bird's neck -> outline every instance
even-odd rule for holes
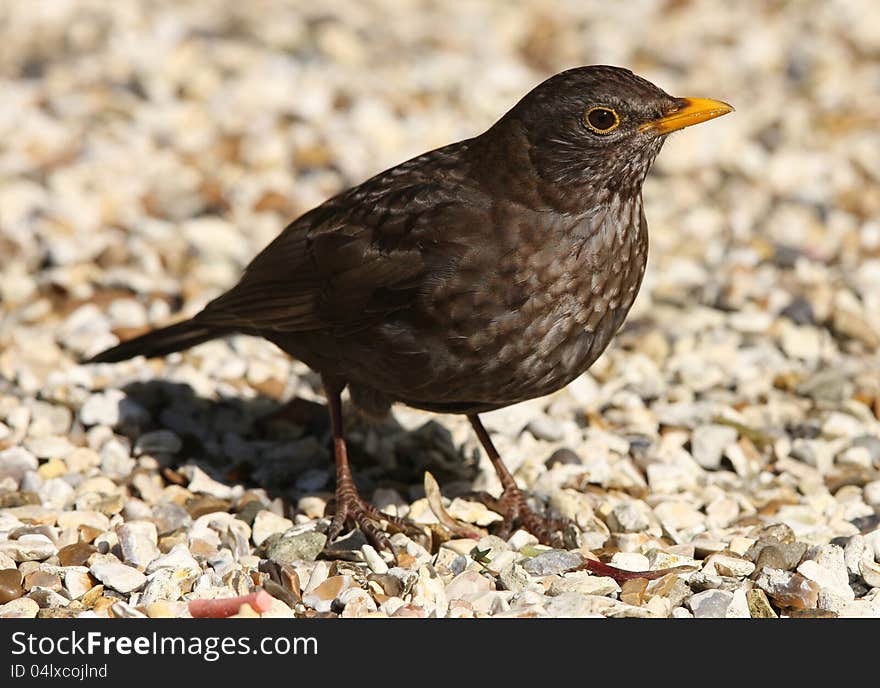
[[[581,151],[572,150],[566,160],[564,151],[557,151],[561,158],[550,161],[542,159],[518,121],[502,119],[485,134],[470,141],[468,149],[473,172],[493,198],[502,198],[534,211],[553,212],[572,217],[589,215],[599,208],[612,208],[634,204],[641,208],[641,190],[644,174],[633,178],[630,174],[642,173],[636,166],[621,166],[619,179],[608,170],[595,168]],[[502,135],[489,135],[497,128],[503,128]],[[645,173],[650,163],[644,167]]]

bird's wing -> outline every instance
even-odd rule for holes
[[[482,203],[480,195],[461,172],[461,156],[451,146],[424,155],[385,172],[333,198],[294,221],[249,264],[239,284],[210,303],[195,319],[205,324],[255,332],[289,332],[326,329],[338,333],[355,331],[385,318],[392,312],[408,307],[425,292],[432,279],[441,278],[465,248],[456,238],[477,224],[474,214]]]

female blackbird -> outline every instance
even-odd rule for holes
[[[239,283],[190,319],[127,341],[94,357],[91,362],[115,362],[138,355],[163,356],[221,336],[242,333],[264,337],[320,373],[328,397],[337,473],[336,510],[328,537],[333,540],[345,524],[357,525],[376,545],[389,546],[376,521],[404,525],[361,498],[352,480],[343,432],[340,394],[348,386],[353,403],[372,415],[385,415],[394,401],[436,412],[466,414],[502,481],[500,505],[507,529],[517,523],[547,542],[562,524],[531,511],[477,415],[558,390],[588,369],[606,347],[634,302],[645,270],[648,240],[640,187],[668,133],[730,112],[734,108],[716,100],[675,98],[627,70],[609,66],[588,66],[561,72],[538,85],[485,133],[420,155],[343,192],[295,220],[248,265]]]

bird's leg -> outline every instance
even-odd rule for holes
[[[361,497],[358,492],[353,479],[347,455],[347,450],[343,432],[341,395],[342,387],[325,384],[330,412],[337,480],[336,489],[336,509],[327,534],[329,542],[336,538],[346,524],[359,527],[369,541],[378,548],[387,550],[396,555],[386,535],[377,525],[382,519],[400,531],[413,527],[407,520],[384,513]]]
[[[499,477],[503,487],[503,494],[492,508],[500,511],[504,517],[501,536],[506,538],[516,522],[538,538],[542,543],[558,546],[562,540],[557,534],[572,523],[566,519],[554,519],[540,516],[527,505],[524,493],[517,486],[513,477],[502,461],[488,434],[476,414],[467,416],[488,455]],[[655,579],[671,573],[680,573],[693,570],[689,567],[678,567],[649,571],[628,571],[591,559],[586,559],[580,568],[591,571],[594,575],[607,576],[619,582],[637,578]]]
[[[542,543],[555,545],[562,541],[559,533],[571,522],[565,519],[555,519],[542,516],[528,506],[524,492],[518,487],[513,476],[504,464],[488,433],[477,415],[472,413],[468,418],[490,460],[494,467],[502,485],[503,491],[494,508],[500,511],[504,518],[500,535],[505,538],[518,524],[537,537]]]

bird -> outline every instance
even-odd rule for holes
[[[357,491],[348,457],[343,421],[342,392],[347,388],[353,405],[371,417],[385,417],[395,402],[430,412],[465,415],[498,475],[503,490],[494,507],[503,516],[502,531],[521,528],[550,543],[566,523],[533,510],[505,464],[480,419],[480,414],[555,392],[588,370],[621,326],[639,291],[647,264],[648,230],[642,199],[642,184],[669,134],[733,111],[729,103],[705,98],[678,98],[624,68],[595,64],[562,71],[537,85],[483,133],[416,156],[332,197],[291,222],[246,267],[238,283],[187,320],[144,334],[95,355],[88,363],[118,362],[136,356],[161,357],[219,337],[241,334],[265,338],[318,373],[327,397],[336,470],[335,512],[328,528],[328,543],[348,527],[359,528],[370,542],[392,552],[386,529],[407,527],[407,520],[381,512]]]

